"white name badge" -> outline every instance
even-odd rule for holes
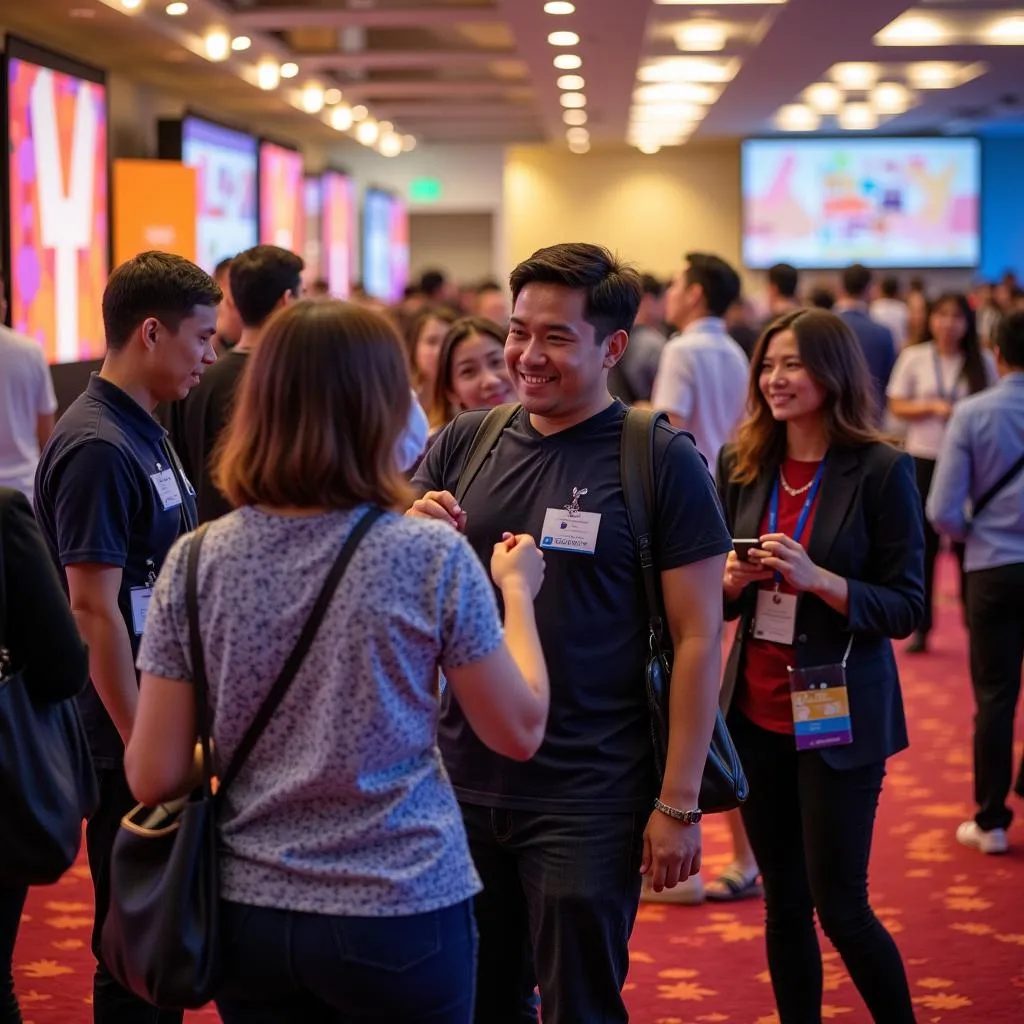
[[[581,512],[571,515],[564,509],[548,508],[544,519],[540,547],[544,549],[590,554],[595,554],[601,518],[600,513]]]
[[[130,592],[133,627],[135,635],[139,637],[143,634],[149,607],[153,592],[152,587],[134,587]]]
[[[758,591],[754,628],[754,638],[785,645],[792,645],[795,631],[797,599],[795,595],[778,593],[771,589],[763,589]]]
[[[182,502],[182,496],[173,470],[168,469],[150,476],[164,511],[181,506]]]

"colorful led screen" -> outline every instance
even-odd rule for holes
[[[743,249],[745,266],[757,270],[781,261],[805,268],[841,267],[856,262],[887,268],[974,267],[979,261],[979,144],[974,138],[747,140],[742,149]]]
[[[296,151],[265,141],[260,143],[259,152],[260,182],[260,243],[275,245],[301,255],[303,254],[305,222],[306,216],[304,197],[304,169],[302,155]]]
[[[354,185],[348,176],[332,171],[322,174],[321,209],[322,218],[321,275],[328,281],[331,295],[346,300],[350,295],[353,273],[355,230]]]
[[[108,173],[106,87],[101,83],[12,56],[8,62],[7,114],[9,130],[9,203],[11,316],[14,329],[40,343],[50,363],[73,363],[102,357],[105,349],[100,301],[109,272]]]

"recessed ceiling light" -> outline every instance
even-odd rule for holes
[[[340,104],[332,109],[330,113],[330,122],[332,127],[339,131],[348,131],[352,126],[353,122],[352,109],[346,104]]]
[[[586,104],[586,96],[578,92],[567,92],[560,95],[560,102],[563,107],[568,108],[583,108]]]
[[[280,79],[280,69],[277,63],[269,58],[260,62],[257,67],[257,83],[260,88],[268,91],[274,89],[278,86]]]
[[[575,54],[559,54],[554,58],[553,63],[554,67],[560,70],[576,70],[582,67],[583,62],[581,57]]]
[[[897,115],[906,112],[911,106],[912,96],[909,90],[900,83],[889,82],[878,84],[872,91],[870,95],[870,104],[877,113],[888,115]]]
[[[139,9],[142,3],[142,0],[121,0],[121,5],[125,10],[132,11]]]
[[[822,82],[811,85],[804,91],[803,96],[809,106],[820,114],[835,114],[841,106],[843,101],[843,93],[837,86],[831,83]]]
[[[669,103],[652,104],[633,106],[631,115],[632,119],[638,121],[660,121],[693,122],[701,120],[706,115],[706,108],[692,103]]]
[[[1017,15],[1001,18],[991,23],[984,32],[983,36],[986,42],[995,45],[1017,45],[1024,44],[1024,17]]]
[[[289,79],[296,77],[299,72],[299,68],[297,64],[293,62],[285,62],[280,67],[280,78]]]
[[[358,104],[352,108],[352,116],[354,121],[359,122],[367,118],[368,116],[368,110],[366,106],[361,104]]]
[[[708,85],[686,82],[668,82],[642,85],[633,92],[633,100],[640,103],[654,103],[668,101],[679,101],[692,103],[711,104],[718,98],[718,91]]]
[[[684,25],[675,33],[675,41],[678,49],[688,51],[718,51],[724,49],[728,33],[723,25],[711,21],[695,20]]]
[[[546,14],[559,16],[564,15],[570,15],[574,13],[576,8],[574,4],[565,0],[550,0],[545,4],[543,9]]]
[[[732,59],[692,57],[670,57],[646,61],[638,70],[638,80],[645,83],[678,82],[724,83],[732,80],[739,68],[739,61]]]
[[[837,116],[837,122],[840,128],[847,130],[870,130],[876,128],[878,124],[878,117],[876,111],[867,103],[846,103],[840,110]]]
[[[378,149],[382,156],[391,158],[396,157],[402,153],[403,149],[402,138],[392,130],[384,133],[379,142]]]
[[[585,85],[585,80],[582,76],[574,74],[567,74],[559,77],[556,82],[558,88],[564,90],[581,90]]]
[[[927,46],[940,44],[946,40],[949,34],[944,23],[935,17],[916,13],[909,13],[901,16],[877,33],[874,39],[876,45],[888,46],[895,45]]]
[[[242,52],[250,49],[252,42],[250,37],[245,35],[234,36],[231,42],[231,49],[237,52]]]
[[[579,45],[580,40],[579,35],[571,31],[557,31],[550,33],[547,38],[550,45],[561,47],[567,47]]]
[[[318,113],[323,109],[324,103],[324,90],[322,86],[317,83],[309,83],[303,88],[301,96],[302,109],[306,112],[312,114]]]
[[[782,5],[788,0],[710,0],[716,6],[744,6],[748,5],[755,6]],[[671,6],[708,6],[708,0],[654,0],[656,5]]]
[[[590,144],[588,140],[587,142],[569,142],[569,148],[572,153],[580,155],[585,154],[590,151]]]
[[[412,135],[406,135],[402,136],[403,152],[409,152],[415,149],[417,145],[417,139]]]
[[[379,127],[376,121],[372,119],[366,119],[358,124],[356,131],[356,137],[359,142],[366,146],[372,146],[377,142],[379,135]]]
[[[803,104],[789,104],[780,108],[775,117],[775,125],[779,130],[805,132],[816,130],[820,124],[820,115],[808,106]]]
[[[906,72],[909,83],[919,89],[943,89],[952,88],[962,83],[961,68],[953,62],[933,61],[911,63],[907,67]]]
[[[567,130],[566,135],[568,141],[573,142],[589,142],[590,138],[590,134],[585,127],[572,127]]]
[[[220,30],[212,30],[204,37],[204,48],[207,58],[212,61],[222,61],[227,59],[231,51],[231,39],[227,32]]]
[[[637,142],[636,147],[638,151],[646,155],[655,155],[660,151],[661,146],[658,142],[651,140]]]
[[[176,2],[169,3],[165,9],[166,14],[170,16],[181,16],[187,13],[189,8],[188,4],[182,0],[176,0]]]
[[[324,94],[324,103],[327,105],[334,105],[340,103],[342,96],[342,91],[335,87],[326,90]]]
[[[583,109],[568,109],[563,111],[562,119],[565,124],[571,126],[581,126],[586,124],[588,120],[587,112]]]
[[[833,65],[829,73],[833,80],[844,88],[850,91],[867,91],[875,84],[879,76],[879,70],[877,65],[865,62],[846,62]]]

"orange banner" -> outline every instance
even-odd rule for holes
[[[195,169],[173,161],[115,160],[113,167],[114,261],[117,266],[141,252],[155,249],[176,254],[195,261],[197,256],[197,182]]]

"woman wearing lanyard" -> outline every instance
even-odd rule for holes
[[[917,482],[922,509],[926,501],[949,417],[956,402],[994,383],[997,376],[995,362],[990,352],[981,349],[976,331],[974,314],[965,296],[951,293],[938,298],[929,312],[925,341],[906,347],[899,355],[887,388],[890,413],[906,424],[905,448],[914,459]],[[934,567],[940,543],[939,534],[925,520],[925,613],[920,626],[908,648],[908,653],[923,653],[927,648],[927,638],[932,625]],[[963,545],[955,544],[954,549],[961,564],[963,560]]]
[[[873,825],[887,758],[907,745],[906,727],[891,638],[910,635],[923,609],[923,527],[911,459],[882,441],[876,431],[872,382],[860,348],[844,321],[822,310],[799,310],[775,321],[758,343],[752,364],[748,416],[718,462],[719,493],[737,545],[727,562],[724,585],[727,618],[742,617],[723,680],[722,701],[752,788],[741,813],[765,885],[768,961],[781,1024],[820,1024],[823,981],[814,914],[838,951],[875,1021],[898,1024],[915,1020],[905,973],[897,947],[868,904],[867,871]],[[743,538],[755,541],[748,554]]]

